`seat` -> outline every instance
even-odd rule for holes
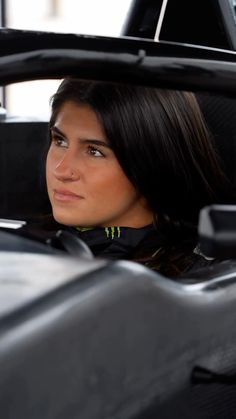
[[[208,126],[212,134],[220,156],[224,165],[224,169],[234,188],[236,188],[236,172],[235,168],[236,148],[236,98],[217,95],[198,93],[197,96],[198,101],[205,118]],[[236,202],[232,196],[232,203]]]

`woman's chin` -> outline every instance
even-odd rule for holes
[[[61,214],[57,212],[53,212],[53,216],[56,222],[58,222],[58,223],[69,227],[70,226],[90,227],[90,223],[86,220],[82,218],[75,217],[71,217],[67,215]]]

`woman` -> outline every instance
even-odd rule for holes
[[[70,228],[89,245],[94,254],[103,257],[127,259],[138,261],[166,275],[176,276],[205,259],[196,253],[197,236],[196,229],[199,211],[204,206],[223,199],[227,184],[196,99],[192,93],[165,90],[100,82],[84,81],[68,78],[62,82],[52,100],[52,112],[49,125],[50,133],[50,143],[46,166],[47,187],[54,218],[59,223]]]

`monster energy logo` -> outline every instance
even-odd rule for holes
[[[121,234],[121,232],[120,227],[105,227],[105,231],[107,238],[109,238],[114,239],[115,237],[119,238]]]
[[[115,237],[120,238],[121,234],[121,230],[120,227],[106,227],[105,226],[104,231],[108,239],[109,238],[114,239]],[[93,227],[76,227],[77,230],[83,233],[94,229]]]

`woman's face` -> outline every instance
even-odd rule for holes
[[[87,105],[79,105],[72,101],[64,102],[57,115],[54,125],[51,129],[51,145],[47,156],[46,171],[48,193],[51,203],[54,217],[60,224],[85,227],[104,226],[118,226],[141,227],[152,222],[153,214],[146,204],[145,199],[140,196],[123,171],[118,161],[108,143],[101,124],[93,110]]]

